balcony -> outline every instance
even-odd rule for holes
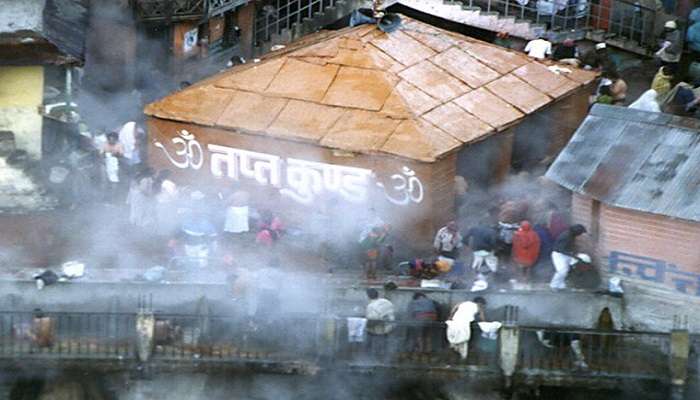
[[[138,20],[142,22],[167,23],[180,21],[205,20],[211,17],[222,13],[247,3],[247,0],[132,0],[132,6],[136,13]]]

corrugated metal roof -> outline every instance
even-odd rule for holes
[[[46,38],[64,53],[81,62],[84,61],[85,45],[85,41],[88,25],[88,7],[87,0],[47,0],[43,13],[44,25],[43,31]]]
[[[14,0],[10,1],[0,0],[3,15],[0,19],[0,65],[76,64],[84,62],[85,40],[88,23],[88,0]]]
[[[304,140],[322,146],[357,152],[390,154],[430,163],[468,143],[480,140],[509,126],[516,121],[595,79],[596,73],[575,69],[569,74],[558,75],[541,63],[522,54],[468,37],[448,32],[403,16],[401,29],[385,34],[372,25],[357,26],[331,34],[323,33],[283,52],[271,54],[258,64],[237,67],[147,106],[145,113],[160,118],[220,127],[224,129],[293,140]],[[368,127],[378,127],[376,134],[368,134]],[[366,118],[369,123],[363,125],[358,116]],[[358,129],[350,129],[350,120]],[[313,115],[324,113],[324,118]]]
[[[589,196],[609,205],[700,222],[700,131],[697,120],[659,113],[647,112],[614,106],[596,105],[547,172],[547,177],[574,192]]]

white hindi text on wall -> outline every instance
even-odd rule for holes
[[[390,176],[388,186],[378,180],[375,173],[369,169],[306,160],[295,158],[282,158],[276,155],[251,151],[214,144],[209,144],[205,147],[209,155],[209,170],[214,177],[225,177],[238,181],[245,179],[253,180],[259,185],[276,187],[282,195],[302,204],[311,204],[318,195],[335,194],[350,202],[363,203],[367,201],[372,186],[380,188],[389,202],[396,205],[405,205],[421,203],[424,197],[424,186],[413,170],[404,166],[399,173]],[[178,135],[172,138],[169,147],[156,140],[153,145],[162,150],[165,156],[174,167],[181,169],[201,170],[205,160],[205,149],[196,139],[195,135],[185,130],[181,130]]]

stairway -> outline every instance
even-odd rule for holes
[[[303,11],[304,17],[297,15],[283,16],[274,20],[265,22],[261,17],[256,20],[256,34],[266,36],[257,41],[259,45],[254,48],[255,55],[260,55],[269,52],[272,46],[285,44],[319,30],[325,26],[332,24],[342,18],[347,16],[357,9],[371,6],[371,0],[328,0],[317,2],[310,0],[297,0],[298,7]],[[304,3],[309,3],[308,8],[305,9]],[[284,6],[279,10],[284,11]]]
[[[479,4],[473,1],[471,6],[460,1],[446,0],[396,0],[397,3],[424,13],[436,16],[441,18],[491,31],[498,32],[504,31],[515,37],[526,39],[532,39],[546,32],[546,24],[536,24],[526,20],[517,19],[512,16],[506,16],[497,11],[488,11],[484,10],[479,6],[473,4]]]
[[[535,0],[531,0],[525,7],[514,0],[393,0],[392,3],[397,3],[421,12],[459,23],[495,32],[507,32],[511,36],[528,40],[543,36],[553,43],[559,43],[569,38],[576,40],[586,39],[598,42],[605,42],[612,46],[643,55],[649,55],[649,48],[655,41],[653,34],[655,11],[628,3],[623,0],[614,0],[609,8],[603,9],[599,7],[592,10],[589,6],[581,10],[572,5],[553,16],[543,14],[537,11]],[[606,29],[595,29],[602,26]]]
[[[612,46],[641,55],[650,56],[650,50],[656,43],[655,28],[663,18],[655,10],[631,3],[626,0],[612,0],[604,6],[599,4],[582,6],[571,5],[553,15],[538,9],[537,4],[548,0],[530,0],[524,6],[514,0],[385,0],[384,7],[397,4],[447,20],[494,32],[506,32],[513,37],[530,40],[542,35],[555,44],[570,38],[576,40],[586,39],[598,42],[605,42]],[[371,7],[371,0],[277,0],[276,15],[272,17],[257,17],[255,55],[267,53],[273,45],[285,44],[316,31],[350,14],[353,10],[363,7]]]

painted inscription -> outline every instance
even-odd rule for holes
[[[387,200],[393,204],[402,206],[421,203],[424,197],[424,186],[413,170],[405,166],[401,169],[401,173],[391,175],[389,186],[377,181],[375,173],[369,169],[317,162],[294,158],[282,158],[276,155],[240,149],[214,144],[207,144],[206,149],[209,155],[210,173],[216,177],[225,177],[238,181],[245,179],[253,180],[261,185],[276,187],[282,195],[302,204],[311,204],[318,195],[335,194],[350,202],[363,203],[367,201],[372,183],[382,189]],[[204,149],[193,133],[183,130],[171,139],[169,147],[158,141],[154,141],[154,146],[161,149],[171,164],[180,169],[201,169],[205,159]]]
[[[614,251],[609,254],[608,263],[610,272],[614,274],[624,275],[631,278],[636,279],[663,284],[670,284],[680,293],[700,296],[700,274],[683,271],[673,264],[657,259],[625,253]]]

